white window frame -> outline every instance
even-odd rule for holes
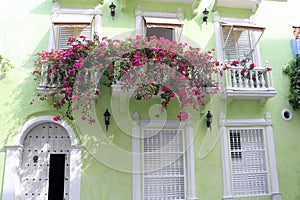
[[[229,154],[230,159],[231,173],[232,179],[231,181],[233,193],[234,195],[235,197],[239,197],[256,196],[269,195],[270,189],[270,179],[267,161],[268,159],[266,152],[266,143],[265,139],[266,139],[264,131],[264,128],[257,127],[255,128],[228,128],[228,135],[229,141],[231,141],[230,132],[232,131],[251,132],[252,134],[252,131],[257,130],[262,131],[262,138],[261,138],[263,142],[263,149],[258,150],[263,152],[265,158],[266,159],[262,161],[265,168],[265,171],[255,172],[251,172],[247,171],[239,172],[238,175],[242,175],[244,173],[249,175],[253,175],[261,173],[262,174],[266,174],[267,178],[265,185],[267,185],[267,193],[259,194],[255,195],[257,194],[252,195],[251,193],[253,193],[256,191],[245,191],[243,192],[248,194],[239,194],[241,195],[234,194],[235,193],[233,185],[234,185],[233,168],[233,164],[234,162],[231,154],[235,152],[231,150],[231,142],[229,142],[229,146],[230,146],[229,150],[230,156]],[[246,150],[241,148],[246,144],[242,142],[242,138],[240,138],[240,143],[241,149],[237,152],[241,154],[241,159],[242,161],[240,163],[247,166],[251,164],[252,163],[247,162],[245,157],[247,157],[242,152]],[[245,183],[248,184],[247,180],[245,180]],[[256,148],[254,151],[258,151]]]
[[[101,32],[101,28],[102,24],[101,19],[102,21],[102,12],[100,4],[95,7],[95,9],[82,9],[64,8],[60,8],[60,6],[58,2],[54,2],[52,8],[51,24],[49,41],[48,48],[49,51],[53,49],[57,49],[57,44],[59,40],[58,35],[57,28],[55,24],[56,21],[59,20],[58,17],[60,14],[65,15],[79,15],[74,19],[72,19],[72,23],[70,20],[70,24],[67,26],[75,26],[82,23],[82,20],[88,16],[93,16],[93,21],[91,24],[92,28],[91,33],[91,37],[94,33],[100,36]],[[80,15],[85,16],[84,18],[80,19]],[[65,25],[69,22],[65,21],[64,21]],[[76,23],[76,18],[79,21]]]
[[[183,30],[183,25],[184,27],[183,21],[184,17],[183,13],[182,8],[179,7],[176,12],[159,12],[143,10],[141,5],[137,5],[135,15],[136,13],[136,36],[140,36],[144,37],[146,34],[146,30],[147,25],[145,22],[144,17],[157,18],[161,18],[163,22],[164,19],[166,23],[158,23],[154,26],[165,28],[167,28],[172,27],[174,30],[174,34],[173,39],[179,42],[181,41],[181,37]],[[180,28],[174,28],[180,26],[182,27]]]
[[[133,116],[134,121],[134,125],[132,129],[132,170],[133,174],[132,179],[133,200],[139,200],[143,199],[143,186],[142,175],[143,169],[142,164],[141,147],[142,129],[145,128],[157,129],[162,128],[184,129],[185,145],[186,149],[185,162],[186,168],[185,179],[187,180],[185,186],[187,195],[185,199],[194,200],[199,200],[196,196],[195,177],[194,154],[194,146],[193,142],[194,136],[194,131],[192,125],[192,121],[190,113],[189,118],[186,122],[181,122],[178,120],[140,120],[138,113],[134,113]]]
[[[218,60],[224,63],[226,61],[224,55],[223,46],[224,48],[223,40],[222,23],[235,24],[239,24],[246,27],[249,26],[249,30],[250,30],[252,26],[253,29],[264,29],[264,27],[260,27],[253,25],[252,21],[250,19],[234,18],[220,17],[216,11],[214,14],[216,20],[214,24],[215,32],[216,45],[217,59]],[[251,34],[252,36],[252,40],[255,46],[253,54],[254,63],[255,63],[257,67],[262,67],[261,58],[259,49],[259,45],[258,43],[260,38],[262,34],[258,37],[258,35],[254,33],[255,34]]]
[[[224,113],[221,113],[219,119],[221,142],[222,167],[223,175],[223,200],[232,200],[236,197],[233,194],[231,183],[231,172],[229,143],[229,139],[227,129],[232,128],[263,128],[265,131],[265,137],[267,157],[268,158],[267,162],[269,171],[270,186],[270,194],[269,194],[272,198],[272,200],[282,200],[281,194],[279,190],[276,161],[274,141],[272,123],[270,112],[265,114],[264,118],[252,119],[226,119]]]
[[[180,157],[183,156],[183,158],[182,162],[183,166],[184,190],[184,199],[187,193],[186,190],[186,169],[185,165],[186,161],[186,158],[184,150],[185,149],[184,134],[184,130],[182,129],[178,129],[172,128],[174,129],[167,128],[162,129],[150,128],[146,128],[141,131],[143,135],[141,136],[143,137],[142,142],[142,156],[143,180],[143,199],[145,199],[145,193],[144,195],[145,187],[145,173],[148,173],[146,172],[145,171],[145,156],[144,147],[145,143],[144,138],[144,131],[153,131],[157,133],[155,134],[163,134],[165,133],[160,133],[160,131],[168,131],[175,130],[179,132],[176,134],[181,134],[182,143],[182,147],[181,147],[183,151],[181,153],[180,151],[181,155]],[[160,176],[156,177],[159,178],[160,178]],[[178,153],[180,152],[175,152]],[[179,146],[178,148],[180,148]],[[176,177],[178,177],[177,175]],[[179,160],[179,157],[178,158]]]
[[[79,146],[75,134],[70,126],[66,122],[62,120],[58,121],[53,121],[53,116],[39,116],[28,121],[19,129],[15,136],[13,145],[9,145],[5,146],[6,150],[5,168],[4,173],[3,187],[2,200],[12,200],[17,199],[20,191],[21,185],[21,167],[22,157],[23,143],[26,136],[29,131],[34,127],[42,123],[49,122],[55,123],[61,125],[65,129],[69,136],[71,141],[70,158],[70,171],[69,194],[69,199],[76,200],[80,200],[81,182],[82,148],[83,147]]]

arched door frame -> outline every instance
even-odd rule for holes
[[[21,174],[20,170],[21,168],[22,157],[23,143],[25,138],[29,131],[34,127],[42,123],[48,122],[55,123],[61,126],[65,129],[69,136],[71,141],[70,158],[70,174],[69,195],[69,199],[76,200],[80,200],[81,171],[81,164],[82,162],[81,157],[82,147],[79,146],[75,135],[71,127],[64,121],[53,121],[53,116],[39,116],[28,121],[18,130],[15,136],[14,140],[13,145],[9,145],[5,146],[6,150],[5,168],[4,173],[4,178],[2,196],[2,200],[11,200],[18,199],[21,183],[20,184]]]

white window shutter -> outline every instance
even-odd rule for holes
[[[223,26],[222,28],[224,44],[224,59],[229,62],[233,61],[234,60],[241,60],[247,58],[249,58],[252,63],[253,61],[253,56],[251,51],[253,44],[252,40],[251,31],[249,30],[233,30],[232,27],[228,26]]]
[[[144,170],[144,200],[165,199],[185,199],[185,174],[184,165],[183,134],[183,130],[173,129],[156,130],[154,129],[144,129],[143,132]]]
[[[90,26],[86,26],[84,27],[77,27],[78,33],[77,32],[77,37],[80,36],[84,36],[88,39],[92,39],[92,27]]]
[[[91,39],[92,35],[92,26],[90,25],[88,26],[81,27],[79,26],[59,26],[58,29],[58,33],[57,48],[58,50],[62,49],[66,49],[70,47],[67,43],[69,39],[69,38],[74,37],[78,38],[80,36],[84,36],[88,39]]]
[[[231,164],[232,170],[232,186],[234,196],[244,196],[263,195],[269,193],[269,182],[267,166],[266,149],[264,140],[263,129],[229,129],[230,145]]]
[[[76,33],[75,32],[75,28],[73,27],[65,27],[61,26],[63,27],[58,27],[58,33],[57,48],[58,50],[62,49],[66,49],[69,48],[69,44],[68,46],[67,43],[69,39],[69,38],[74,37]]]

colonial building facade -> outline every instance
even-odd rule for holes
[[[4,0],[1,7],[0,55],[5,55],[15,67],[0,76],[0,139],[1,143],[0,160],[0,194],[3,200],[25,199],[108,200],[156,200],[160,199],[213,200],[221,199],[290,200],[300,199],[299,164],[300,140],[299,129],[300,113],[288,103],[289,79],[281,73],[285,65],[299,53],[299,20],[296,13],[297,0],[217,0],[120,0],[108,1],[60,0],[56,1],[44,0],[14,1]],[[159,37],[205,50],[215,49],[215,58],[219,61],[221,71],[207,79],[218,81],[218,92],[213,94],[207,93],[204,104],[199,112],[189,108],[186,120],[178,120],[177,115],[180,105],[176,99],[172,99],[166,110],[161,110],[161,100],[157,96],[149,100],[135,100],[133,91],[122,91],[122,81],[115,81],[110,88],[100,82],[100,96],[93,108],[94,123],[90,124],[74,111],[74,119],[63,118],[58,120],[53,117],[63,114],[52,106],[54,100],[50,98],[44,101],[39,100],[38,93],[44,93],[57,86],[48,77],[38,82],[33,79],[34,61],[37,52],[67,49],[69,37],[80,37],[93,38],[94,35],[120,40],[138,37]],[[244,72],[243,60],[255,64],[248,77]],[[110,118],[106,119],[104,115],[106,110],[110,112]]]

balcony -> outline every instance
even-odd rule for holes
[[[258,7],[256,6],[261,3],[261,0],[218,0],[216,6],[221,7],[236,8],[247,9],[254,10]]]
[[[65,66],[61,66],[63,67],[55,69],[58,71],[54,72],[53,71],[52,67],[51,69],[47,64],[43,64],[41,69],[40,72],[40,81],[38,86],[37,89],[40,94],[46,94],[59,92],[63,87],[64,79],[66,77],[71,75],[69,73],[68,75],[68,70]],[[91,71],[92,70],[87,70],[85,71],[78,72],[76,73],[75,84],[77,80],[81,85],[85,86],[94,87],[95,85],[95,91],[100,89],[98,82],[95,80],[99,80],[99,73]]]
[[[242,73],[243,67],[232,67],[222,72],[224,76],[221,77],[220,84],[220,88],[221,98],[227,100],[228,103],[232,100],[237,99],[251,100],[252,99],[260,101],[261,105],[268,99],[273,97],[278,93],[274,87],[272,77],[272,71],[260,68],[253,69],[245,73]]]

